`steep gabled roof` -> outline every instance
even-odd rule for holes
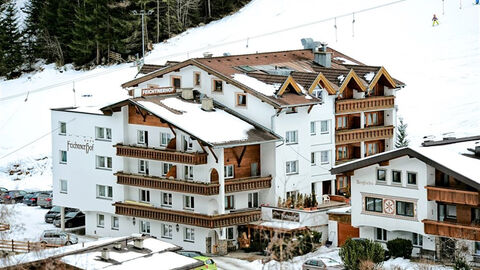
[[[343,93],[343,92],[348,85],[353,81],[354,85],[355,83],[359,89],[358,90],[364,91],[367,89],[367,85],[368,85],[363,79],[359,77],[353,69],[351,69],[347,75],[343,80],[343,81],[340,86],[339,91],[339,93]]]

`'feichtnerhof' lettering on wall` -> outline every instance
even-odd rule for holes
[[[89,143],[90,142],[78,143],[75,141],[67,141],[67,151],[71,150],[70,149],[86,151],[84,152],[87,154],[92,151],[93,151],[94,147],[94,146],[93,142]]]

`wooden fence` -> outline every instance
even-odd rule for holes
[[[0,223],[0,231],[5,231],[10,230],[10,225],[5,223]]]
[[[44,249],[51,248],[60,247],[59,245],[49,244],[37,242],[24,241],[6,240],[0,240],[0,250],[2,250],[14,252],[27,252]]]

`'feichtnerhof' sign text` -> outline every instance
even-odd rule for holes
[[[85,151],[86,155],[87,154],[94,149],[94,144],[85,142],[87,143],[82,144],[75,142],[67,141],[67,151],[71,150],[69,149],[81,150]]]

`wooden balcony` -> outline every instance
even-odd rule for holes
[[[225,180],[225,193],[229,193],[245,191],[251,190],[266,189],[271,187],[271,183],[272,177],[270,176],[266,176],[268,177],[255,177],[243,178],[237,179]]]
[[[336,131],[335,138],[337,146],[339,144],[355,143],[357,142],[368,141],[393,138],[394,132],[394,126],[378,126],[376,127],[370,127],[359,129],[339,131]]]
[[[393,108],[394,104],[395,96],[382,96],[380,97],[370,97],[362,99],[356,99],[338,100],[335,105],[336,113],[342,113],[362,111],[371,110],[384,109]]]
[[[161,208],[139,204],[117,202],[114,204],[115,208],[115,213],[119,215],[129,216],[148,219],[182,224],[207,228],[218,228],[244,224],[259,220],[261,216],[261,210],[256,209],[241,211],[227,214],[215,215],[209,215],[201,214],[185,211],[180,211]]]
[[[193,194],[206,195],[215,195],[219,194],[219,184],[203,183],[199,182],[195,182],[180,180],[167,179],[159,177],[130,174],[119,172],[115,174],[117,177],[117,184],[120,184],[145,188],[173,191],[176,192]]]
[[[195,165],[207,163],[207,153],[188,153],[176,151],[159,149],[139,147],[122,145],[123,144],[118,144],[113,147],[116,147],[116,154],[119,156],[146,159],[164,161]]]
[[[425,233],[428,234],[455,238],[471,240],[476,241],[480,241],[480,226],[474,225],[465,225],[456,223],[444,222],[424,219],[426,220],[423,220]]]
[[[480,193],[475,191],[469,191],[456,189],[449,187],[426,186],[427,192],[427,199],[433,201],[443,202],[448,203],[468,205],[474,206],[478,206],[480,202]]]

